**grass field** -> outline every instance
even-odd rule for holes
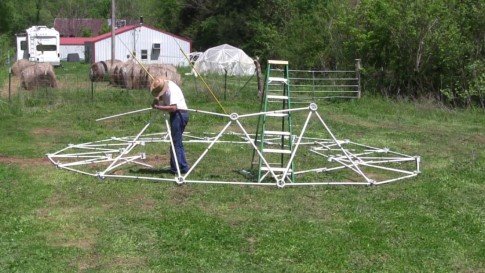
[[[319,105],[319,110],[337,137],[386,148],[422,157],[422,173],[415,178],[377,187],[311,187],[289,188],[192,184],[179,186],[173,183],[157,183],[129,180],[102,180],[57,169],[45,159],[45,154],[65,147],[70,143],[80,143],[136,133],[150,117],[145,113],[102,123],[95,122],[96,118],[147,107],[151,102],[148,92],[110,89],[99,86],[92,100],[91,91],[84,87],[56,90],[39,90],[33,94],[22,92],[15,95],[10,104],[3,96],[0,110],[0,272],[485,272],[485,112],[478,109],[452,110],[427,102],[391,101],[366,95],[361,100],[324,102]],[[255,90],[236,93],[233,89],[222,103],[229,112],[247,113],[258,111],[259,105]],[[208,94],[194,89],[193,80],[186,78],[183,87],[190,107],[211,111],[221,111]],[[215,119],[192,115],[187,131],[211,130]],[[67,64],[58,74],[79,73],[79,78],[85,77],[88,66]],[[215,157],[207,168],[234,169],[224,158]],[[160,151],[160,157],[166,157],[165,151]]]

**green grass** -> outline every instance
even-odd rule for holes
[[[366,95],[362,100],[326,102],[319,104],[319,111],[338,137],[422,157],[422,174],[415,178],[377,187],[308,187],[279,189],[266,187],[156,183],[131,180],[102,180],[57,169],[46,161],[44,154],[61,149],[70,143],[77,143],[133,134],[139,130],[151,116],[142,114],[103,123],[95,122],[95,118],[147,107],[151,101],[147,92],[136,90],[96,89],[93,101],[89,89],[74,89],[20,94],[15,96],[11,104],[0,103],[0,272],[483,272],[485,267],[484,215],[485,145],[485,122],[483,110],[449,110],[427,102],[396,102]],[[223,104],[228,112],[248,113],[259,110],[257,91],[250,90],[241,94],[231,94]],[[208,93],[195,91],[192,79],[185,78],[183,87],[190,107],[212,111],[221,111]],[[192,114],[187,131],[218,131],[220,119]],[[237,169],[231,163],[215,155],[207,167],[218,170]],[[87,66],[66,64],[64,69],[80,75],[87,71]],[[226,159],[235,155],[220,148]],[[189,154],[201,150],[196,147],[187,147]],[[154,151],[163,156],[166,151]]]

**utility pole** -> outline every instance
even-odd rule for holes
[[[111,66],[113,66],[115,57],[115,26],[116,22],[115,13],[115,0],[112,0],[111,3]]]

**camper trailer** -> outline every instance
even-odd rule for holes
[[[49,28],[45,26],[32,26],[31,28],[27,29],[25,34],[17,34],[17,60],[22,59],[27,59],[33,62],[42,62],[50,63],[55,66],[60,65],[60,43],[59,32],[53,28]]]

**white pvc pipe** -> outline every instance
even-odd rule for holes
[[[398,178],[392,179],[387,180],[379,182],[376,182],[373,184],[378,185],[385,184],[401,180],[417,176],[417,174],[410,174],[412,175],[403,176]]]
[[[103,175],[103,177],[117,178],[132,179],[140,179],[154,181],[161,181],[174,182],[176,181],[175,178],[164,178],[156,177],[142,176],[124,175],[119,175],[105,174],[107,175]]]
[[[150,125],[150,122],[148,122],[145,126],[135,138],[115,159],[110,165],[110,166],[103,171],[103,174],[111,170],[113,165],[124,155],[130,152],[136,145],[137,144],[135,144],[137,140]]]
[[[223,114],[212,112],[201,110],[191,109],[187,109],[187,111],[198,113],[208,114],[218,116],[225,117],[227,118],[231,116],[227,114]]]
[[[368,178],[351,158],[347,152],[341,145],[331,131],[324,121],[322,117],[317,113],[319,112],[315,112],[317,116],[320,121],[332,138],[337,144],[342,151],[351,162],[352,164],[355,168],[357,173],[358,173],[363,176],[366,180],[367,182],[371,182],[371,179]]]
[[[258,154],[265,165],[269,170],[269,171],[275,180],[277,180],[277,176],[276,175],[273,171],[269,164],[264,157],[257,147],[254,142],[250,142],[250,143]],[[237,123],[240,128],[247,137],[248,135],[248,133],[239,121],[240,120],[236,120]],[[266,176],[264,176],[257,182],[261,182],[264,178]]]
[[[151,110],[155,109],[153,108],[149,107],[151,108],[146,108],[138,110],[127,112],[110,116],[97,119],[96,120],[96,121],[100,121],[109,119],[122,116],[131,114],[138,113],[150,110]]]
[[[291,166],[293,160],[295,156],[300,144],[301,138],[306,131],[309,121],[312,115],[312,114],[311,110],[308,114],[303,127],[300,133],[300,137],[299,137],[295,146],[293,150],[287,165],[284,172],[283,173],[283,179],[286,177]]]
[[[192,171],[199,163],[207,153],[217,141],[223,134],[226,129],[232,124],[232,119],[231,122],[230,120],[216,137],[209,145],[204,151],[185,175],[184,178],[188,176]]]
[[[75,172],[82,174],[88,175],[91,176],[97,176],[96,174],[92,174],[87,172],[81,171],[73,168],[67,167],[62,167],[58,166],[61,168]]]

